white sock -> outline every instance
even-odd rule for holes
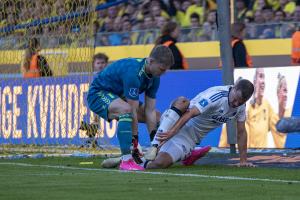
[[[178,120],[180,117],[174,110],[170,109],[167,109],[163,114],[161,118],[161,122],[159,127],[158,128],[154,138],[151,144],[153,145],[151,146],[158,145],[159,145],[160,142],[157,139],[157,134],[160,133],[166,132],[171,129]]]

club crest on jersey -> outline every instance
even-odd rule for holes
[[[132,97],[137,97],[138,95],[138,88],[130,88],[129,91],[129,95]]]
[[[204,107],[208,105],[208,101],[206,99],[202,99],[199,103],[202,107]]]

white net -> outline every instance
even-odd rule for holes
[[[90,146],[97,147],[97,138],[104,138],[104,133],[96,129],[93,138],[89,138],[86,130],[79,130],[82,121],[89,123],[94,118],[87,106],[86,97],[88,89],[92,76],[92,57],[94,53],[94,43],[93,23],[95,19],[95,11],[98,1],[84,0],[67,1],[61,0],[40,0],[36,1],[24,0],[2,0],[0,4],[0,74],[1,78],[0,83],[0,142],[3,152],[9,147],[17,148],[25,146],[35,147],[25,151],[33,151],[37,148],[42,149],[53,146],[73,148],[80,146]],[[115,130],[116,122],[110,124],[100,119],[100,129],[109,131],[112,125]],[[108,139],[103,139],[101,144],[108,144]]]

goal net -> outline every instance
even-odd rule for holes
[[[25,0],[1,0],[0,5],[0,44],[0,103],[0,144],[3,153],[9,148],[14,149],[26,147],[24,151],[43,151],[54,147],[63,151],[67,149],[76,149],[80,146],[95,144],[88,141],[89,137],[85,130],[79,130],[82,121],[89,123],[93,120],[93,115],[87,106],[86,98],[89,84],[93,77],[92,60],[94,53],[94,42],[93,24],[96,19],[95,9],[101,9],[101,4],[95,0],[76,0],[72,1],[58,0],[39,0],[35,1]],[[109,145],[109,134],[116,130],[116,122],[108,123],[101,119],[99,123],[100,128],[95,135],[96,139],[103,138],[97,143],[103,145]]]

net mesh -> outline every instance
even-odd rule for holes
[[[99,147],[99,143],[95,145],[95,138],[89,138],[87,131],[79,130],[81,121],[91,122],[94,116],[87,107],[86,99],[89,83],[92,78],[92,57],[94,53],[94,43],[93,23],[95,19],[95,10],[100,1],[84,0],[40,0],[36,1],[26,0],[1,0],[0,5],[0,70],[1,74],[0,87],[0,141],[2,152],[15,151],[20,151],[20,147],[26,147],[25,152],[31,152],[43,151],[50,148],[50,152],[57,150],[61,153],[61,148],[77,149],[78,146],[88,146]],[[35,63],[33,56],[37,53],[37,65],[42,66],[43,70],[38,71],[38,78],[24,78]],[[115,128],[116,122],[108,123],[101,119],[99,123],[100,129],[96,134],[96,139],[104,137],[103,130]],[[108,140],[103,139],[100,143],[108,145]]]

